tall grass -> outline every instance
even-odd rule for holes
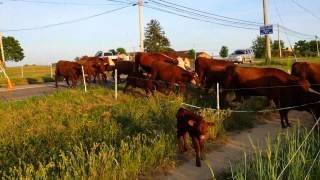
[[[296,152],[298,148],[303,141],[306,137],[310,130],[304,129],[295,129],[294,132],[287,132],[279,136],[273,141],[268,138],[266,141],[266,149],[261,149],[263,148],[257,146],[253,146],[253,154],[251,158],[252,160],[248,162],[243,162],[234,167],[232,174],[230,178],[235,179],[262,179],[260,180],[269,179],[277,179],[281,172]],[[317,131],[312,132],[310,136],[284,172],[280,179],[300,180],[301,179],[315,179],[315,180],[320,178],[320,158],[316,159],[317,154],[319,153],[320,147],[320,132],[316,130]]]
[[[120,93],[117,101],[114,100],[113,91],[101,88],[92,88],[87,94],[76,89],[59,91],[50,96],[34,97],[26,100],[13,102],[0,102],[0,176],[5,178],[34,179],[54,179],[58,178],[69,179],[135,179],[141,176],[148,176],[157,171],[175,166],[177,148],[176,137],[176,120],[175,115],[184,98],[174,95],[169,96],[141,97],[136,97]],[[215,138],[223,134],[224,130],[222,124],[227,115],[222,112],[204,110],[200,112],[209,121],[214,121],[218,125],[210,131],[210,137]]]

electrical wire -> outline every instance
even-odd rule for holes
[[[225,23],[236,24],[243,26],[252,26],[257,27],[258,25],[254,23],[255,24],[251,23],[238,21],[227,19],[219,18],[212,16],[208,16],[208,13],[205,14],[201,12],[198,10],[186,10],[186,8],[180,8],[170,5],[169,5],[152,0],[149,0],[149,2],[162,7],[171,9],[178,12],[184,13],[190,15],[199,17],[207,19],[210,19],[223,22]]]
[[[292,2],[300,8],[304,10],[304,11],[312,16],[317,19],[320,20],[320,17],[318,16],[314,13],[300,4],[294,0],[291,0]]]
[[[47,1],[31,0],[7,0],[5,1],[16,2],[31,3],[36,4],[40,4],[57,5],[69,5],[86,6],[98,6],[115,5],[122,5],[119,2],[111,1],[117,4],[96,3],[84,3],[72,2],[68,2],[52,1]],[[128,2],[127,4],[129,4]]]
[[[189,19],[205,22],[219,25],[224,26],[238,28],[242,29],[255,30],[255,31],[260,29],[257,28],[247,27],[233,25],[222,23],[217,22],[203,19],[195,17],[190,16],[177,13],[173,11],[168,10],[156,7],[149,5],[143,5],[144,7],[156,10],[167,13],[175,15]]]
[[[129,5],[114,9],[102,12],[102,13],[97,14],[80,18],[72,20],[62,22],[58,23],[51,24],[40,26],[27,28],[13,29],[8,29],[0,30],[0,31],[5,32],[15,32],[24,31],[35,30],[44,29],[57,26],[68,24],[74,23],[87,20],[90,19],[107,14],[117,11],[133,6],[137,5],[135,4],[131,4],[133,5]]]
[[[257,25],[259,26],[264,24],[260,22],[257,22],[245,20],[229,17],[220,15],[205,11],[199,10],[192,8],[186,6],[180,5],[176,3],[169,2],[165,0],[157,0],[168,4],[169,4],[180,7],[186,9],[193,11],[199,12],[204,14],[208,14],[214,16],[227,19],[234,20],[239,22],[243,22]]]

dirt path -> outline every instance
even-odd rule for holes
[[[230,161],[233,166],[235,161],[240,161],[243,157],[243,150],[250,150],[251,146],[250,138],[253,143],[261,145],[261,147],[264,147],[266,137],[274,138],[280,133],[286,132],[288,130],[292,130],[292,128],[282,130],[280,126],[280,121],[278,113],[271,113],[263,115],[258,115],[257,118],[260,122],[256,127],[241,132],[237,132],[229,133],[227,142],[224,144],[216,145],[210,153],[207,153],[207,160],[211,165],[216,176],[220,174],[225,170],[230,168]],[[194,153],[187,155],[183,156],[190,156],[188,161],[177,167],[176,169],[170,170],[168,175],[162,176],[155,179],[182,180],[193,180],[212,179],[212,176],[209,170],[207,165],[202,160],[202,168],[195,167],[195,162]],[[310,126],[313,122],[312,116],[306,112],[291,111],[289,114],[290,123],[294,125],[300,124],[297,122],[300,121],[302,125],[306,126]]]

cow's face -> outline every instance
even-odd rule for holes
[[[192,73],[192,77],[191,82],[193,85],[198,85],[199,87],[200,83],[199,76],[198,77],[197,73]]]
[[[208,139],[209,135],[208,131],[209,127],[214,125],[214,123],[212,122],[208,122],[204,120],[197,122],[194,120],[188,120],[188,122],[189,126],[194,127],[196,128],[197,132],[197,133],[199,136],[200,141],[204,141]]]

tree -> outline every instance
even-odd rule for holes
[[[172,50],[170,47],[170,42],[166,36],[165,37],[165,33],[162,29],[159,22],[158,21],[153,19],[148,23],[146,28],[145,31],[145,40],[144,42],[145,46],[145,50],[148,52],[163,52]]]
[[[117,51],[113,49],[110,49],[109,52],[110,52],[114,55],[118,54],[117,53]]]
[[[220,56],[224,58],[228,56],[228,51],[229,51],[227,47],[228,46],[222,46],[220,51],[219,54]]]
[[[4,37],[2,38],[4,53],[6,62],[7,61],[12,61],[17,62],[21,61],[25,57],[24,54],[23,49],[20,44],[19,41],[14,38],[15,37],[7,36],[9,37]]]
[[[272,44],[272,50],[279,50],[279,40],[274,40],[274,42]],[[286,48],[284,47],[285,45],[284,46],[284,41],[280,40],[280,44],[281,48],[282,49]]]
[[[305,40],[298,40],[300,41],[296,42],[294,46],[295,52],[302,56],[308,56],[309,53],[310,55],[310,46],[309,42],[308,42]]]
[[[266,41],[265,36],[258,36],[256,40],[253,41],[253,45],[252,48],[254,51],[256,59],[257,58],[261,58],[265,57],[266,51]],[[270,38],[270,44],[272,47],[272,42]]]
[[[311,40],[309,43],[310,47],[310,51],[317,53],[317,44],[316,40]],[[320,41],[318,41],[319,46],[320,45]]]
[[[118,49],[116,50],[118,54],[123,54],[127,55],[127,53],[125,49],[121,47],[118,47],[120,48],[116,48]]]
[[[190,59],[195,59],[196,53],[194,49],[190,49],[188,52],[187,58],[188,57]]]

